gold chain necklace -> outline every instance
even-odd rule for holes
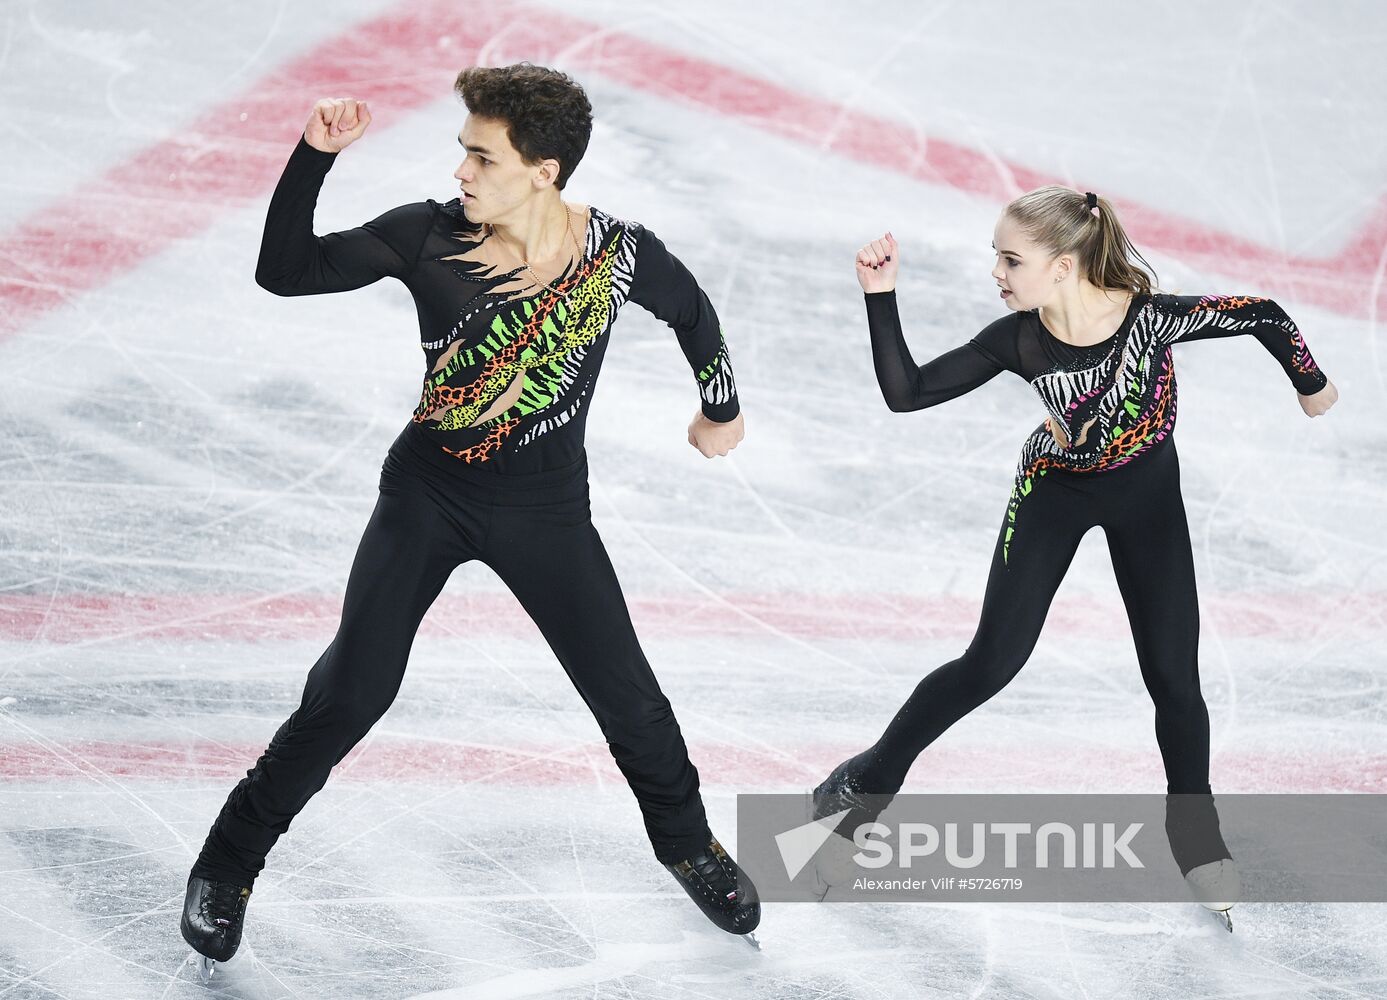
[[[567,294],[560,292],[547,282],[543,281],[534,270],[528,261],[518,254],[513,253],[521,262],[524,269],[529,272],[534,281],[545,288],[557,297],[563,300],[567,309],[571,312],[571,305]],[[572,239],[579,262],[584,254],[572,226],[572,214],[567,205],[564,206],[567,235]],[[495,235],[495,228],[489,223],[485,223],[485,230],[488,237]]]

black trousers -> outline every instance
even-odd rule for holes
[[[568,468],[522,476],[501,476],[468,468],[440,451],[425,452],[408,427],[389,451],[381,473],[378,502],[361,541],[349,577],[340,626],[335,637],[309,673],[299,708],[285,721],[251,771],[235,786],[209,833],[192,874],[251,886],[273,844],[346,754],[387,710],[399,690],[412,642],[423,617],[455,567],[470,560],[482,561],[496,572],[534,620],[597,721],[616,762],[637,797],[656,857],[663,862],[681,861],[706,846],[710,838],[697,776],[674,715],[639,645],[615,572],[591,519],[585,458]]]
[[[1209,783],[1209,717],[1200,689],[1198,666],[1199,617],[1191,544],[1180,487],[1178,458],[1173,439],[1168,437],[1151,451],[1116,469],[1086,474],[1053,469],[1038,478],[1018,508],[1008,556],[1004,562],[1003,545],[1010,522],[1004,518],[997,541],[976,633],[963,655],[925,675],[875,745],[849,761],[848,772],[858,790],[895,795],[919,754],[954,723],[1001,691],[1021,669],[1033,651],[1054,596],[1086,531],[1098,525],[1105,531],[1117,582],[1125,605],[1145,686],[1155,706],[1155,731],[1167,779],[1167,825],[1174,855],[1182,870],[1229,855],[1218,832]]]

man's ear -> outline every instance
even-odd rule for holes
[[[556,183],[561,167],[558,160],[550,158],[540,162],[534,178],[534,183],[537,188],[547,187]]]

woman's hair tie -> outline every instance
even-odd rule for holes
[[[1086,204],[1091,213],[1096,217],[1099,215],[1098,204],[1098,196],[1092,192],[1086,192],[1085,195]]]

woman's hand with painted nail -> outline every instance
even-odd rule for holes
[[[899,254],[898,245],[889,231],[879,239],[875,240],[859,249],[856,256],[856,271],[859,282],[864,291],[868,293],[894,291],[899,263]]]

